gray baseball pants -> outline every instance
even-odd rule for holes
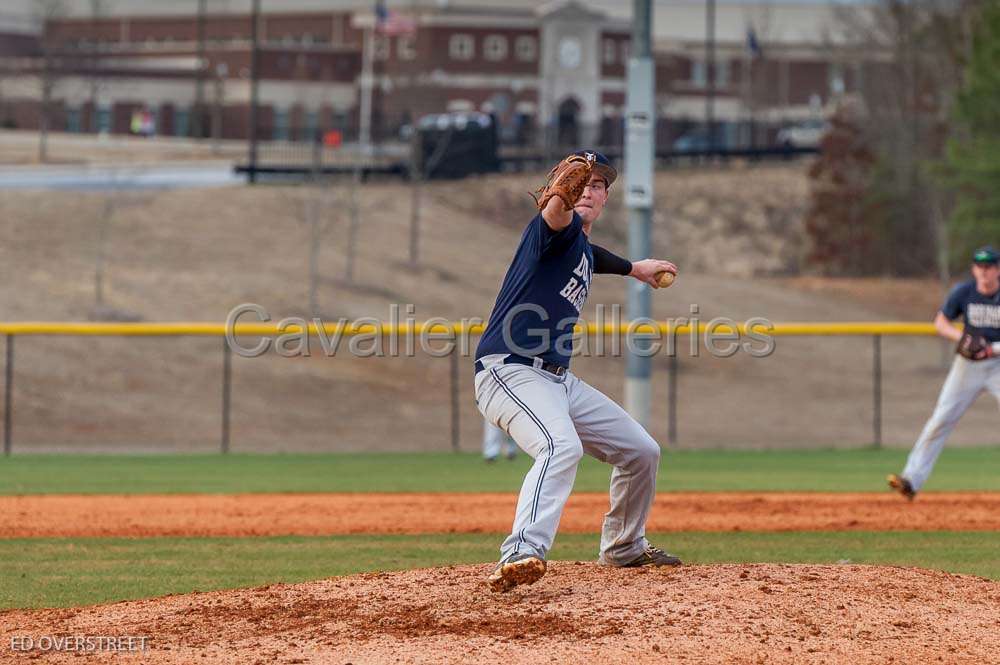
[[[645,430],[617,404],[570,372],[561,377],[529,366],[495,364],[503,355],[482,358],[486,368],[475,375],[476,404],[486,419],[510,434],[520,448],[535,460],[523,482],[518,501],[512,532],[501,545],[501,561],[516,553],[530,553],[544,559],[553,542],[564,506],[572,489],[578,464],[584,453],[614,466],[610,487],[610,509],[605,516],[602,528],[600,562],[611,565],[625,564],[639,556],[646,546],[645,525],[655,492],[655,483],[660,457],[660,447]]]
[[[927,480],[946,441],[961,417],[983,391],[990,391],[1000,402],[1000,357],[979,361],[970,361],[961,356],[956,356],[939,396],[935,409],[910,454],[902,475],[908,480],[915,491],[920,490]]]

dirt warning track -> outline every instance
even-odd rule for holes
[[[503,493],[408,493],[388,494],[366,493],[360,494],[140,495],[57,495],[0,497],[0,538],[37,537],[150,536],[233,536],[444,533],[503,533],[510,528],[517,496]],[[887,491],[881,493],[659,493],[648,524],[649,531],[769,531],[868,530],[959,531],[1000,530],[1000,492],[927,493],[910,503]],[[597,533],[609,502],[605,493],[577,493],[570,498],[561,521],[560,532]]]

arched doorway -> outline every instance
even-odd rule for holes
[[[581,108],[580,104],[574,97],[569,97],[562,101],[558,107],[557,126],[557,142],[560,147],[578,147],[580,139],[580,131],[578,119]]]

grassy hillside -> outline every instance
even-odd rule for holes
[[[319,313],[328,318],[389,317],[390,303],[412,304],[415,319],[486,317],[524,224],[533,211],[527,192],[538,184],[539,174],[518,174],[431,184],[423,190],[420,264],[408,266],[411,189],[397,182],[368,183],[357,193],[361,212],[352,280],[347,280],[350,192],[340,183],[315,192],[298,187],[263,187],[159,192],[113,199],[114,214],[103,223],[108,197],[103,193],[3,191],[0,195],[0,260],[13,278],[0,283],[0,316],[7,320],[81,320],[95,313],[94,279],[101,225],[105,224],[104,305],[101,309],[146,320],[222,321],[233,305],[258,302],[275,318],[308,314],[309,233],[302,211],[314,200],[327,227],[320,247]],[[696,304],[700,318],[765,316],[773,320],[929,319],[937,298],[934,284],[906,291],[931,294],[924,299],[902,298],[895,286],[868,282],[862,298],[848,288],[832,290],[783,276],[798,271],[803,244],[800,219],[807,192],[802,163],[746,169],[670,171],[658,174],[653,250],[679,264],[682,276],[670,290],[654,293],[652,314],[662,318],[688,315]],[[15,450],[116,451],[214,450],[220,431],[221,341],[210,339],[110,339],[35,338],[17,340],[15,382]],[[449,361],[431,358],[283,358],[271,356],[233,361],[233,450],[447,450],[449,446]],[[781,339],[773,357],[680,358],[679,436],[682,446],[857,446],[871,441],[870,339]],[[931,340],[886,340],[886,440],[908,446],[924,422],[943,377],[941,347]],[[622,397],[623,358],[580,359],[573,363],[577,373],[618,400]],[[607,212],[595,229],[594,240],[624,253],[627,224],[619,190],[614,190]],[[477,448],[482,424],[471,397],[471,360],[460,371],[462,447]],[[995,410],[984,402],[960,426],[955,443],[988,443],[995,429]],[[655,359],[652,434],[666,441],[666,357]],[[626,279],[599,276],[584,312],[626,301]]]

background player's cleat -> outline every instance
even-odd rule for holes
[[[527,585],[532,584],[541,578],[546,573],[546,561],[535,556],[527,554],[515,554],[498,564],[487,580],[492,592],[506,592],[519,585]]]
[[[498,458],[497,456],[491,456],[487,457],[484,457],[484,462],[488,464],[491,464],[496,462]]]
[[[634,560],[621,566],[622,567],[666,566],[679,566],[683,564],[679,558],[651,545],[647,544],[645,550]]]
[[[911,483],[905,478],[896,474],[890,474],[887,478],[887,482],[890,488],[896,491],[906,498],[911,501],[915,498],[916,492],[912,487]]]

